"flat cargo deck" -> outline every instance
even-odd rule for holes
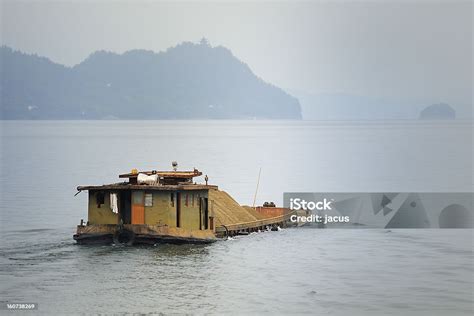
[[[287,214],[280,216],[269,218],[262,219],[248,222],[235,223],[226,225],[217,226],[215,230],[216,236],[222,237],[227,235],[230,236],[241,234],[243,232],[252,232],[260,230],[264,230],[268,228],[283,227],[287,227],[289,224],[291,215],[295,214],[295,211],[294,211]]]
[[[226,192],[218,190],[209,190],[209,197],[211,201],[211,211],[214,215],[216,219],[215,232],[218,237],[226,236],[226,234],[232,236],[244,232],[248,232],[262,230],[266,229],[267,226],[274,227],[278,226],[283,227],[288,225],[293,211],[281,216],[271,217],[265,216],[255,211],[252,207],[242,206],[229,195]]]

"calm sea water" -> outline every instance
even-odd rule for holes
[[[375,191],[453,192],[473,190],[472,153],[472,123],[384,122],[365,123],[190,121],[104,121],[6,122],[1,123],[0,234],[0,302],[36,302],[41,313],[192,313],[243,313],[392,314],[467,314],[473,313],[473,230],[293,229],[257,234],[204,246],[186,245],[182,246],[164,245],[154,247],[78,246],[71,240],[76,224],[87,215],[85,193],[74,197],[76,185],[97,184],[119,181],[118,174],[133,169],[169,169],[171,161],[177,160],[180,169],[197,168],[209,175],[210,181],[228,192],[242,204],[252,204],[259,168],[262,172],[257,202],[274,201],[280,205],[284,191],[321,191],[352,192]]]

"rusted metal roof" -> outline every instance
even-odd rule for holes
[[[158,174],[159,177],[168,178],[191,178],[199,176],[203,175],[201,174],[203,173],[196,169],[192,171],[155,171],[157,170],[149,171],[140,171],[137,173],[131,173],[121,174],[120,173],[119,178],[133,178],[138,176],[138,173],[142,173],[147,175]]]
[[[195,184],[188,183],[184,184],[170,185],[148,185],[130,184],[127,182],[121,182],[121,183],[98,185],[96,186],[93,185],[87,186],[78,186],[77,189],[78,191],[91,190],[146,190],[165,191],[188,190],[201,190],[218,189],[218,186],[213,185]]]

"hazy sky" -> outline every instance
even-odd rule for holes
[[[230,2],[96,1],[2,1],[2,5],[1,42],[16,49],[45,56],[56,62],[71,65],[79,63],[93,51],[102,49],[117,52],[140,48],[159,51],[184,41],[197,41],[202,37],[207,37],[213,45],[225,45],[240,59],[249,65],[254,72],[265,80],[283,88],[302,90],[315,93],[325,92],[330,93],[342,92],[362,95],[443,101],[453,104],[472,104],[473,41],[472,24],[473,2],[437,1],[381,1],[377,2],[331,1]]]

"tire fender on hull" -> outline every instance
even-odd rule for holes
[[[134,232],[127,230],[118,230],[114,233],[113,238],[113,242],[114,244],[118,244],[133,245],[135,241],[136,236]]]

